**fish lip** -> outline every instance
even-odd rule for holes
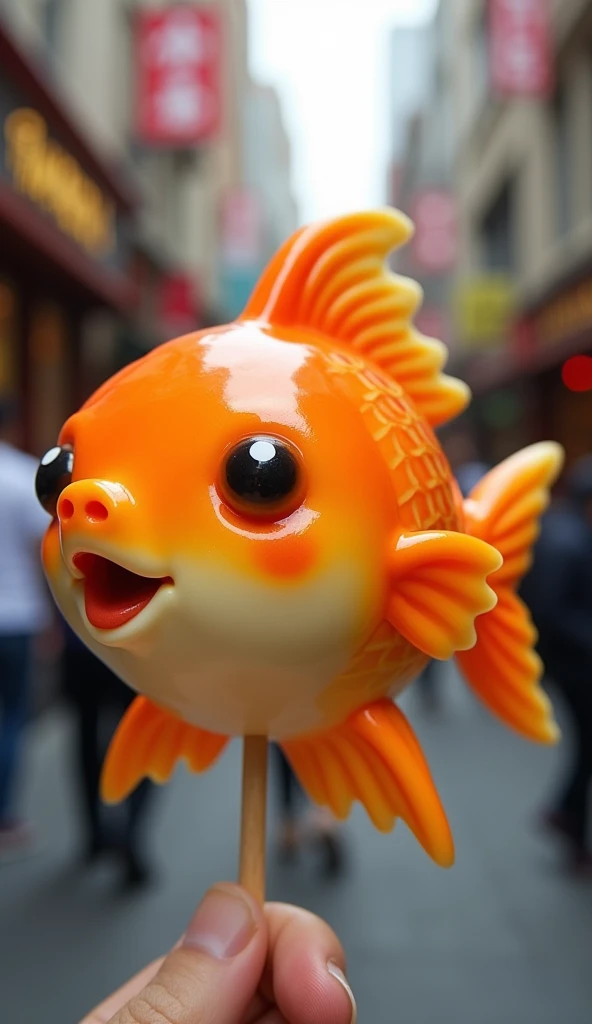
[[[159,619],[164,605],[176,585],[172,575],[164,571],[153,570],[147,573],[144,566],[140,568],[136,559],[122,558],[112,551],[90,550],[85,547],[74,552],[68,560],[72,589],[79,613],[87,631],[93,640],[107,646],[122,646],[124,642],[142,633]],[[123,590],[123,597],[121,601],[116,600]],[[89,594],[89,582],[92,578],[92,589]],[[126,604],[126,586],[129,600]]]
[[[131,573],[148,578],[158,578],[172,575],[167,566],[155,559],[120,550],[118,546],[108,542],[93,542],[81,533],[74,538],[74,544],[66,546],[61,538],[61,550],[63,562],[73,580],[79,582],[83,580],[85,574],[76,566],[76,560],[83,555],[93,555],[109,561]]]

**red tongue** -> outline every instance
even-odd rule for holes
[[[74,562],[77,569],[84,574],[84,593],[86,614],[91,625],[100,630],[112,630],[122,626],[133,618],[148,605],[163,584],[171,581],[167,578],[149,578],[138,575],[109,560],[93,554],[83,553],[75,557]]]

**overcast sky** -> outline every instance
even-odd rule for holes
[[[293,143],[294,188],[302,222],[383,203],[388,152],[388,41],[389,29],[399,24],[416,24],[432,17],[437,0],[248,0],[250,23],[250,55],[252,71],[257,79],[276,86],[281,96],[287,127]]]

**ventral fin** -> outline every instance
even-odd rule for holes
[[[459,414],[471,398],[465,383],[440,373],[447,359],[447,349],[441,342],[424,336],[413,326],[412,319],[422,299],[422,290],[414,280],[391,273],[386,264],[387,253],[409,240],[414,231],[411,221],[397,210],[384,209],[376,211],[356,213],[300,229],[281,248],[265,270],[242,315],[241,320],[262,320],[277,326],[298,327],[321,333],[353,349],[387,373],[399,383],[431,426],[436,426]]]
[[[227,745],[229,739],[186,723],[162,709],[144,696],[136,698],[121,721],[111,743],[103,768],[101,780],[101,796],[106,803],[116,803],[124,799],[146,776],[159,784],[169,780],[178,761],[183,759],[191,771],[202,772],[211,767]]]
[[[357,712],[343,724],[324,733],[282,742],[282,747],[301,783],[313,801],[329,808],[337,818],[344,819],[349,813],[354,800],[362,803],[374,825],[381,831],[391,831],[398,817],[403,819],[426,851],[440,866],[448,867],[454,862],[454,845],[448,822],[419,743],[401,710],[389,700],[383,699]]]
[[[405,638],[431,658],[446,660],[457,651],[470,649],[476,642],[475,619],[495,606],[496,596],[486,578],[500,568],[503,559],[497,550],[485,542],[464,534],[442,531],[400,535],[391,552],[389,571],[389,596],[387,610],[387,619]]]

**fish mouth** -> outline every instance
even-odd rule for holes
[[[85,612],[90,625],[101,631],[112,631],[120,628],[140,614],[150,603],[163,586],[172,585],[174,581],[170,576],[150,577],[138,574],[103,556],[83,551],[73,557],[73,566],[82,575],[81,584],[83,588]]]

